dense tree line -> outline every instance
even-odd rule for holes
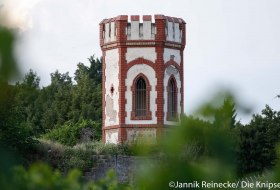
[[[48,129],[56,128],[69,121],[75,123],[82,120],[93,120],[101,123],[101,93],[102,84],[101,86],[102,66],[101,59],[95,58],[92,55],[89,59],[90,63],[89,67],[79,62],[74,78],[75,83],[74,85],[73,80],[68,73],[60,73],[57,71],[51,74],[51,84],[41,89],[39,87],[39,77],[31,70],[26,74],[22,83],[18,83],[15,87],[18,91],[16,95],[17,99],[18,107],[25,113],[23,122],[24,122],[32,128],[36,129],[38,133],[44,132]]]
[[[279,154],[279,150],[277,150],[277,146],[280,141],[280,111],[275,111],[267,105],[262,111],[261,114],[254,114],[252,119],[249,124],[244,125],[238,124],[240,137],[239,158],[240,163],[239,165],[241,173],[263,172],[262,171],[271,169],[277,161],[277,151]]]
[[[239,174],[242,175],[252,173],[261,173],[266,170],[270,170],[274,165],[275,167],[278,157],[277,153],[278,151],[277,146],[280,141],[280,111],[276,111],[267,105],[261,112],[261,114],[253,114],[251,121],[247,124],[243,124],[236,120],[236,113],[235,106],[234,102],[229,99],[226,99],[221,107],[213,111],[214,119],[211,125],[208,121],[208,125],[211,129],[211,126],[217,128],[228,128],[229,132],[234,140],[233,141],[235,142],[233,146],[234,152],[235,157],[238,167],[237,169]]]
[[[22,145],[20,149],[23,151],[26,144],[34,141],[32,137],[45,135],[48,139],[57,141],[67,145],[75,145],[78,141],[80,132],[83,126],[91,126],[94,131],[94,140],[100,140],[101,136],[101,126],[102,110],[101,106],[102,91],[101,86],[102,78],[102,65],[101,60],[93,56],[89,57],[90,67],[80,62],[72,79],[68,73],[60,73],[57,71],[51,74],[51,84],[40,89],[40,79],[35,72],[31,70],[27,73],[22,81],[12,85],[6,84],[6,92],[1,94],[6,101],[2,103],[1,113],[3,119],[2,124],[6,120],[3,130],[7,129],[7,135],[2,137],[10,146],[14,143]],[[211,121],[204,121],[199,124],[214,128],[227,129],[236,142],[234,148],[236,161],[238,164],[238,170],[240,174],[256,172],[261,172],[274,166],[277,158],[276,150],[276,146],[280,138],[280,112],[274,111],[267,105],[262,113],[253,115],[251,122],[245,125],[236,121],[236,112],[234,102],[229,98],[225,100],[222,106],[216,109],[211,110],[214,119]],[[16,141],[23,135],[27,137],[22,141]]]
[[[230,97],[226,99],[221,107],[209,109],[209,105],[204,106],[201,111],[202,115],[212,116],[213,120],[211,121],[204,121],[189,115],[188,120],[191,121],[188,127],[197,126],[204,126],[210,129],[219,129],[227,131],[226,133],[232,138],[232,143],[230,148],[233,154],[231,154],[235,163],[236,163],[238,174],[242,176],[247,174],[260,173],[271,170],[276,164],[279,157],[279,147],[278,147],[280,140],[280,111],[276,111],[267,105],[261,112],[260,114],[253,114],[251,121],[247,124],[243,124],[239,121],[236,121],[236,113],[234,101]],[[209,146],[205,141],[201,143],[199,139],[200,151],[200,155],[202,155],[206,152],[210,153],[205,147]]]
[[[33,139],[32,137],[38,137],[52,130],[63,127],[65,123],[72,126],[82,126],[79,124],[84,122],[92,124],[94,140],[99,140],[101,136],[101,131],[102,103],[101,99],[102,87],[102,64],[101,59],[92,56],[88,59],[91,66],[87,66],[83,63],[79,63],[73,78],[67,73],[61,73],[57,71],[50,74],[51,78],[51,84],[45,87],[40,88],[40,78],[32,69],[26,74],[21,82],[17,82],[15,85],[11,85],[6,82],[2,81],[1,84],[2,91],[0,100],[4,101],[0,102],[1,110],[0,115],[1,119],[1,140],[11,147],[15,147],[12,143],[20,144],[17,139],[24,139],[22,143],[25,144]],[[29,137],[26,139],[21,136],[25,134]],[[24,145],[17,149],[22,150],[22,147],[28,147]]]

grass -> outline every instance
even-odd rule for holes
[[[116,155],[114,154],[123,155],[129,155],[133,154],[131,147],[127,144],[117,144],[119,145],[113,144],[105,144],[101,142],[87,142],[89,143],[84,143],[78,144],[73,147],[75,149],[89,150],[92,151],[93,154],[98,155]]]

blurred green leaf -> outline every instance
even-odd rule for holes
[[[19,75],[19,72],[13,52],[14,50],[14,46],[15,38],[12,32],[0,26],[0,81],[7,81]]]

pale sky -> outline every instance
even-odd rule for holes
[[[125,14],[129,15],[158,14],[183,18],[187,23],[187,43],[184,54],[185,94],[185,113],[190,114],[204,100],[221,87],[232,89],[241,101],[252,108],[254,113],[260,113],[266,103],[276,110],[280,110],[280,99],[273,98],[280,93],[280,23],[280,0],[275,0],[0,0],[0,16],[5,15],[11,26],[19,29],[19,39],[16,51],[22,70],[26,73],[31,67],[41,78],[41,85],[45,86],[50,83],[50,73],[58,70],[63,73],[68,71],[72,77],[78,62],[87,63],[87,58],[92,55],[101,56],[101,52],[99,44],[99,22],[103,19]],[[238,118],[243,122],[247,121],[245,116],[239,115]]]

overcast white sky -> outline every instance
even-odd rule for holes
[[[49,74],[57,69],[63,73],[69,71],[72,76],[78,62],[87,63],[87,58],[91,55],[101,56],[101,51],[99,45],[99,23],[102,19],[116,16],[122,14],[153,14],[161,14],[183,18],[187,23],[187,44],[184,55],[185,65],[185,113],[190,114],[198,104],[222,86],[234,90],[239,98],[253,108],[254,112],[260,112],[267,103],[274,109],[280,110],[280,99],[273,98],[280,93],[280,36],[280,0],[132,0],[0,0],[0,12],[5,14],[11,25],[16,26],[20,31],[20,38],[17,48],[18,59],[24,72],[27,72],[31,67],[41,78],[41,83],[44,87],[50,83],[50,78]],[[246,117],[238,116],[242,121],[246,121]]]

